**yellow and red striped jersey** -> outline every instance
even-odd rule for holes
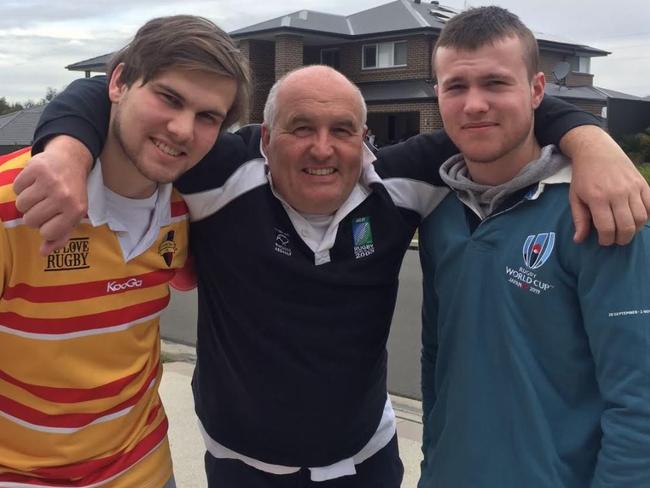
[[[160,488],[170,478],[172,470],[167,435],[167,421],[158,393],[162,370],[160,360],[159,316],[170,300],[168,283],[177,268],[182,267],[187,255],[187,208],[178,194],[172,193],[170,223],[161,227],[156,243],[141,255],[125,264],[117,236],[105,225],[93,227],[86,219],[78,226],[68,244],[48,256],[39,255],[39,232],[24,225],[16,207],[12,184],[30,157],[29,148],[0,158],[0,487],[39,487],[48,486],[134,488]]]

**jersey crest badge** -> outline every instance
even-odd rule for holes
[[[530,269],[537,269],[544,265],[552,253],[554,247],[555,237],[555,232],[548,232],[535,235],[530,235],[527,237],[522,249],[524,264]]]
[[[355,258],[359,259],[370,255],[374,253],[374,246],[371,226],[369,217],[363,217],[359,218],[353,219],[352,226],[354,245],[354,250]]]
[[[171,230],[167,234],[164,239],[161,243],[158,249],[159,254],[162,256],[167,266],[170,267],[172,263],[174,254],[176,253],[178,249],[174,240],[175,231]]]

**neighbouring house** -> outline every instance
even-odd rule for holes
[[[0,155],[9,153],[30,145],[31,145],[36,125],[46,105],[44,104],[0,116]]]
[[[446,21],[459,12],[436,1],[426,2],[419,0],[396,0],[376,7],[346,16],[302,10],[230,32],[250,61],[254,83],[248,122],[261,122],[264,103],[270,88],[277,79],[292,69],[308,64],[327,64],[339,70],[359,86],[368,106],[368,126],[374,131],[378,145],[396,142],[420,132],[430,132],[442,126],[431,73],[431,54],[436,40]],[[541,68],[548,77],[547,93],[563,98],[601,117],[615,118],[614,101],[621,99],[634,103],[635,110],[648,111],[650,107],[643,99],[595,87],[590,69],[591,58],[611,54],[606,51],[572,42],[554,35],[535,33],[539,43]],[[103,71],[110,54],[69,65],[67,69],[83,71],[88,75],[92,71]],[[562,70],[559,80],[553,75]]]
[[[81,71],[85,73],[85,77],[89,78],[92,72],[106,73],[108,63],[110,62],[113,53],[109,53],[68,65],[65,68],[71,71]]]

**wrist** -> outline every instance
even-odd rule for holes
[[[51,156],[55,156],[57,160],[68,161],[77,169],[84,171],[87,175],[92,168],[94,160],[90,151],[82,142],[68,135],[58,135],[49,139],[44,146],[44,152]]]

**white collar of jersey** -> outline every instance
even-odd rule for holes
[[[527,199],[532,200],[536,200],[542,194],[544,190],[546,185],[563,184],[570,184],[572,180],[572,167],[570,163],[562,168],[554,174],[542,180],[540,180],[534,192],[526,197]]]
[[[287,203],[277,192],[274,187],[271,173],[267,170],[267,176],[270,187],[274,195],[283,205],[296,231],[314,254],[316,265],[324,264],[330,261],[329,251],[335,243],[339,224],[350,212],[364,201],[371,192],[370,183],[381,181],[372,163],[377,159],[364,143],[362,157],[362,168],[360,178],[347,199],[334,215],[324,236],[311,224],[307,218]],[[260,150],[268,170],[268,162],[260,141]]]
[[[91,224],[95,227],[106,224],[114,231],[122,231],[126,230],[118,223],[110,220],[107,210],[101,166],[101,161],[97,159],[94,166],[89,175],[87,181],[88,205],[88,217]],[[158,185],[158,197],[152,220],[158,227],[163,227],[171,223],[171,207],[170,203],[172,190],[172,183]]]

